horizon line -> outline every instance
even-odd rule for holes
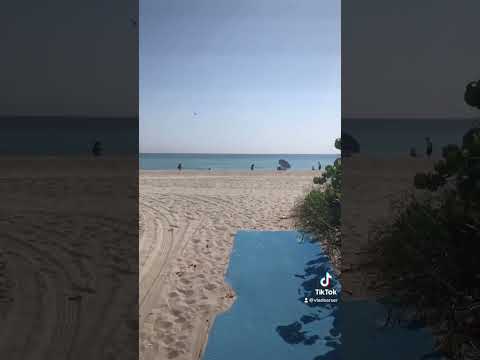
[[[388,120],[386,121],[395,120],[450,120],[454,121],[465,120],[477,120],[480,118],[477,116],[472,116],[462,116],[456,117],[446,116],[438,117],[426,116],[412,117],[404,116],[406,117],[396,116],[384,116],[386,117],[376,116],[369,117],[363,116],[342,116],[342,120]]]
[[[207,152],[139,152],[139,154],[160,154],[183,155],[340,155],[340,152],[336,153],[279,153],[239,153],[215,152],[211,153]]]
[[[118,116],[114,115],[101,115],[97,116],[93,115],[37,115],[12,115],[6,114],[8,115],[0,115],[0,120],[9,119],[67,119],[82,120],[86,119],[93,120],[140,120],[138,115],[127,116],[129,115]]]

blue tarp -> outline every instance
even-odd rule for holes
[[[386,313],[385,306],[373,302],[325,303],[311,303],[304,300],[313,297],[319,299],[314,290],[321,287],[320,280],[328,272],[333,275],[328,259],[318,244],[294,231],[280,232],[239,231],[236,235],[226,280],[234,289],[237,295],[236,301],[228,311],[217,316],[210,333],[203,360],[261,360],[380,359],[398,360],[420,359],[432,349],[433,341],[429,332],[423,329],[399,327],[382,327]],[[334,275],[329,288],[337,290],[338,296],[322,296],[339,299],[341,288]]]

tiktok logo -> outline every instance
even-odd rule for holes
[[[321,286],[325,288],[330,286],[331,281],[332,277],[328,272],[326,272],[325,277],[323,277],[320,281]]]
[[[323,303],[327,302],[334,303],[338,301],[338,299],[334,298],[330,298],[333,296],[337,296],[337,289],[333,288],[334,289],[325,289],[326,288],[330,287],[332,278],[334,277],[327,272],[326,272],[324,277],[320,279],[320,284],[324,289],[320,289],[315,289],[315,295],[320,296],[328,296],[325,298],[313,298],[313,302],[318,303]],[[310,299],[305,299],[307,302],[307,300],[311,303]]]

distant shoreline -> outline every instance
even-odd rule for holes
[[[180,171],[172,169],[139,169],[140,174],[144,174],[145,175],[149,173],[155,174],[172,175],[195,175],[204,174],[219,175],[223,174],[231,176],[236,174],[241,175],[256,175],[254,174],[262,175],[283,174],[287,175],[292,173],[296,175],[301,174],[306,174],[311,175],[320,174],[324,169],[320,170],[290,169],[285,171],[281,170],[265,169],[260,169],[252,171],[247,169],[243,170],[235,169],[214,169],[210,170],[206,169],[185,169]]]
[[[139,159],[139,167],[143,170],[176,170],[181,163],[182,170],[213,171],[237,171],[250,170],[253,165],[253,171],[276,171],[280,160],[284,160],[290,164],[289,171],[318,170],[319,163],[323,169],[328,165],[332,165],[340,155],[330,154],[186,154],[188,153],[176,154],[151,153],[147,154],[140,154]]]
[[[195,153],[197,152],[192,153],[182,152],[183,153],[167,152],[140,152],[139,154],[140,156],[149,155],[175,155],[186,156],[191,155],[195,156],[196,155],[200,156],[204,155],[211,156],[340,156],[340,153],[280,153]]]

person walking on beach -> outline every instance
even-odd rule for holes
[[[430,138],[428,137],[425,138],[426,144],[426,154],[429,158],[430,157],[433,151],[433,144]]]
[[[177,167],[177,168],[180,172],[182,169],[182,165],[180,162]]]
[[[253,171],[255,166],[253,163],[252,163],[250,167],[250,170]]]
[[[320,171],[322,168],[320,161],[316,162],[318,163],[318,170]]]

